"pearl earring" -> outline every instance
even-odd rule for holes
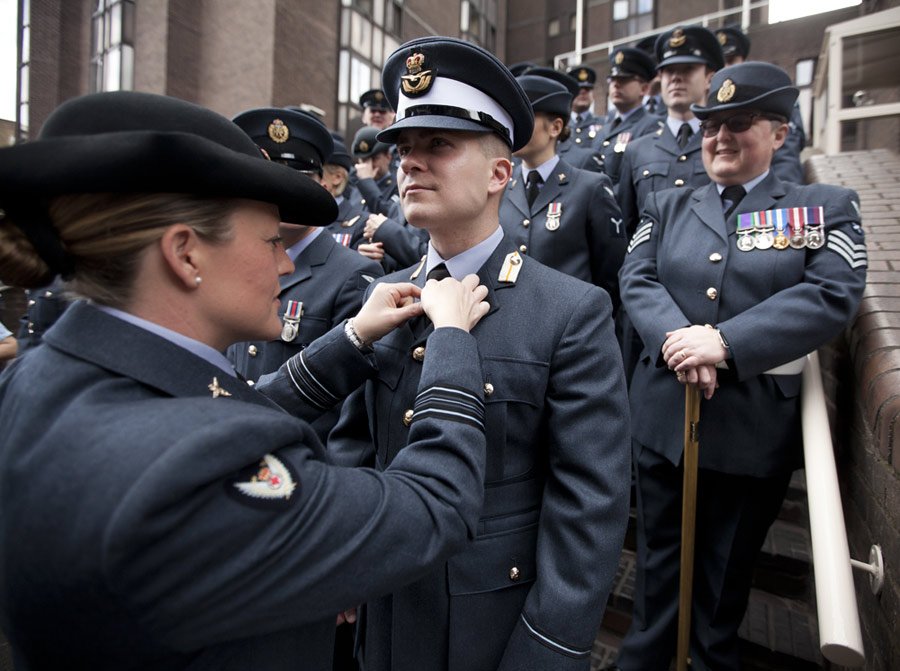
[[[196,276],[195,279],[195,283],[198,287],[202,282],[202,278],[200,276]]]

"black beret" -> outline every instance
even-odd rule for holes
[[[720,70],[724,65],[724,58],[720,44],[714,34],[706,28],[699,26],[679,26],[658,36],[655,45],[655,52],[658,70],[669,65],[688,63],[701,63],[713,70]]]
[[[46,201],[60,194],[99,193],[177,193],[216,198],[241,198],[278,205],[282,222],[326,226],[338,216],[334,199],[320,185],[291,168],[267,159],[257,145],[234,123],[209,109],[171,97],[146,93],[120,91],[92,94],[72,99],[59,106],[47,119],[37,140],[0,150],[0,209],[12,210],[25,208],[39,219],[46,219]]]
[[[594,88],[596,81],[596,72],[591,68],[583,65],[580,65],[570,68],[567,74],[571,77],[575,79],[579,87],[584,88]]]
[[[610,77],[629,77],[636,76],[646,81],[651,81],[655,75],[656,64],[651,56],[637,48],[623,47],[617,49],[610,54],[610,62],[611,66]]]
[[[345,145],[341,140],[335,139],[334,142],[334,149],[331,155],[325,160],[325,164],[337,165],[342,167],[349,171],[353,168],[353,160]]]
[[[515,152],[530,141],[533,128],[533,115],[530,102],[506,66],[491,53],[469,42],[449,37],[424,37],[405,43],[387,59],[381,76],[389,102],[397,112],[397,121],[378,135],[383,142],[395,142],[401,130],[408,128],[434,128],[497,133]]]
[[[575,78],[563,72],[552,68],[542,67],[537,67],[529,71],[527,75],[542,77],[552,80],[564,86],[571,94],[573,98],[577,96],[581,87]]]
[[[366,159],[378,153],[390,151],[390,146],[382,142],[378,141],[377,137],[380,132],[379,128],[368,126],[364,126],[357,131],[352,144],[352,151],[354,159]]]
[[[265,150],[273,161],[281,161],[298,170],[309,171],[319,171],[324,161],[333,152],[333,140],[328,130],[315,115],[309,112],[292,110],[281,108],[259,108],[243,112],[234,117],[233,121],[260,147]]]
[[[562,84],[546,77],[527,74],[516,78],[531,102],[534,112],[543,112],[568,118],[571,110],[572,96],[571,92]]]
[[[384,92],[380,89],[370,89],[362,94],[359,99],[360,106],[364,108],[370,108],[385,111],[390,111],[390,107]]]
[[[716,30],[716,36],[721,46],[723,53],[726,58],[738,55],[745,59],[748,57],[750,49],[750,41],[746,34],[738,27],[734,26],[726,26]]]
[[[798,89],[794,87],[788,74],[776,65],[762,62],[749,61],[721,69],[712,78],[706,107],[691,105],[691,109],[698,118],[704,119],[714,112],[741,109],[754,110],[778,115],[786,119],[790,119],[794,104],[799,94]]]

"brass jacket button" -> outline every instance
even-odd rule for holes
[[[520,570],[515,566],[509,569],[509,578],[511,581],[516,582],[520,580],[521,576]]]
[[[404,426],[410,426],[413,418],[414,411],[411,409],[407,409],[404,413],[402,423],[403,421]]]
[[[256,357],[258,353],[258,348],[254,345],[250,345],[248,348],[248,352],[249,356],[254,357]]]
[[[483,392],[486,397],[491,396],[494,392],[494,386],[489,382],[485,382],[483,388]]]
[[[426,350],[424,346],[417,346],[412,353],[412,357],[415,361],[420,362],[424,361]]]
[[[527,253],[527,245],[524,245],[524,244],[519,247],[519,252],[523,254]]]
[[[710,254],[709,259],[711,262],[716,263],[720,262],[723,258],[721,254],[717,252],[713,252],[715,253]]]
[[[685,181],[684,180],[679,178],[675,180],[674,185],[677,187],[683,186],[685,183]]]
[[[531,223],[529,219],[524,219],[522,222],[523,227],[527,228],[530,226],[530,222]]]
[[[716,289],[711,287],[707,289],[706,293],[707,297],[711,300],[716,300],[718,293]]]

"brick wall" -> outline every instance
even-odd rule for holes
[[[823,352],[823,368],[826,372],[826,388],[830,396],[837,461],[851,556],[867,562],[871,544],[881,544],[885,559],[886,579],[882,593],[876,597],[870,592],[867,574],[854,570],[857,598],[867,659],[865,668],[871,671],[889,671],[900,668],[900,638],[897,634],[900,617],[900,583],[896,567],[900,556],[900,354],[900,156],[885,150],[812,157],[807,163],[808,181],[836,184],[855,189],[859,195],[869,255],[867,286],[857,319],[849,331],[848,338]]]

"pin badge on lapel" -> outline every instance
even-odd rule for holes
[[[212,381],[208,386],[208,388],[212,393],[212,398],[225,397],[229,397],[233,395],[218,384],[217,377],[214,377]]]

